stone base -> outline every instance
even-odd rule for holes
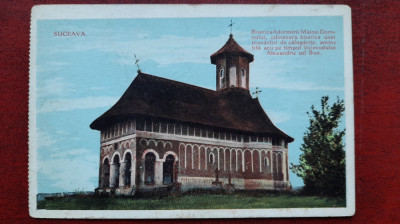
[[[231,194],[233,194],[235,192],[235,188],[234,184],[227,184],[226,187],[226,193]]]
[[[222,185],[223,187],[222,182],[218,181],[215,181],[213,182],[212,183],[213,188],[220,189],[222,189]]]

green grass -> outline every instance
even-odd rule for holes
[[[245,194],[235,194],[231,195],[225,194],[199,194],[175,196],[168,196],[160,198],[108,198],[86,197],[69,197],[50,200],[43,200],[38,202],[38,209],[59,210],[149,210],[182,209],[239,209],[262,208],[304,208],[327,207],[345,207],[345,199],[311,196],[303,196],[291,194],[267,193],[262,194],[255,194],[251,195]]]

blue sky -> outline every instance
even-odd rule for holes
[[[88,20],[38,20],[37,39],[37,103],[37,136],[38,192],[56,192],[73,191],[78,189],[93,190],[98,183],[99,149],[99,132],[89,128],[89,124],[108,109],[116,102],[136,76],[136,66],[134,62],[134,53],[139,57],[140,67],[143,72],[215,90],[215,65],[211,65],[209,56],[223,46],[228,39],[230,30],[228,26],[232,18],[170,18],[168,19],[118,19]],[[250,66],[250,86],[252,93],[256,86],[262,90],[259,99],[265,110],[277,126],[296,139],[289,146],[289,162],[297,164],[300,153],[300,147],[303,135],[308,125],[307,113],[312,105],[319,105],[321,96],[329,95],[332,101],[337,97],[344,98],[343,35],[341,17],[257,17],[255,18],[234,18],[233,34],[236,41],[244,48],[253,54],[255,59]],[[268,56],[262,51],[251,51],[251,29],[267,30],[274,29],[288,30],[299,29],[317,30],[322,29],[336,31],[337,50],[324,52],[318,56]],[[85,33],[86,37],[62,37],[52,35],[58,31],[76,31]],[[290,180],[294,186],[302,186],[302,180],[290,172]]]

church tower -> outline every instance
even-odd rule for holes
[[[249,90],[249,64],[254,60],[254,56],[250,53],[243,49],[234,39],[232,34],[230,34],[229,38],[223,47],[216,52],[210,56],[211,63],[216,65],[216,87],[217,91],[228,88],[240,88],[244,89]]]

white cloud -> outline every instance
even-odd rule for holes
[[[287,70],[287,66],[284,61],[275,61],[270,63],[275,65],[268,67],[268,70],[264,69],[258,68],[253,69],[251,81],[250,86],[256,86],[260,88],[268,88],[286,90],[311,91],[321,90],[326,91],[342,91],[345,89],[342,87],[338,87],[322,85],[318,85],[309,79],[308,81],[303,81],[298,78],[293,79],[293,74],[289,76],[289,71]],[[306,79],[304,76],[302,79]]]
[[[165,35],[158,38],[144,38],[126,41],[114,41],[104,38],[104,41],[100,38],[92,42],[85,42],[84,45],[78,42],[73,45],[68,46],[68,48],[49,49],[53,54],[63,52],[78,52],[90,50],[98,50],[106,52],[110,52],[118,54],[120,58],[113,61],[123,64],[134,64],[134,52],[142,62],[146,60],[152,60],[162,65],[186,62],[197,63],[209,63],[210,50],[215,51],[219,50],[228,38],[224,36],[201,38],[193,36],[185,36]]]
[[[37,142],[38,148],[47,147],[54,145],[57,143],[57,140],[52,137],[54,136],[52,136],[48,133],[47,132],[40,129],[37,129],[36,134],[37,138]]]
[[[73,91],[73,89],[74,85],[68,82],[63,78],[59,77],[54,77],[56,78],[48,79],[43,79],[42,83],[37,83],[38,87],[37,88],[37,93],[36,98],[41,98],[51,96],[55,96],[59,97]]]
[[[284,123],[284,122],[288,121],[292,118],[290,114],[289,113],[274,111],[268,111],[267,113],[270,118],[274,124]]]
[[[63,151],[59,152],[50,154],[50,158],[63,158],[67,156],[76,156],[85,154],[85,150],[87,149],[71,149],[73,150]]]
[[[38,160],[38,175],[39,191],[44,191],[40,189],[47,189],[49,188],[43,185],[49,185],[57,191],[73,191],[76,189],[82,189],[92,191],[96,186],[96,180],[94,183],[93,180],[98,178],[98,156],[94,154],[88,149],[83,148],[77,149],[66,149],[52,148],[56,153],[50,155],[48,159]]]
[[[89,109],[103,107],[107,107],[111,106],[116,103],[119,98],[117,97],[85,97],[83,98],[61,99],[42,100],[40,105],[38,105],[38,113],[46,113],[58,111],[67,111],[81,109]]]

